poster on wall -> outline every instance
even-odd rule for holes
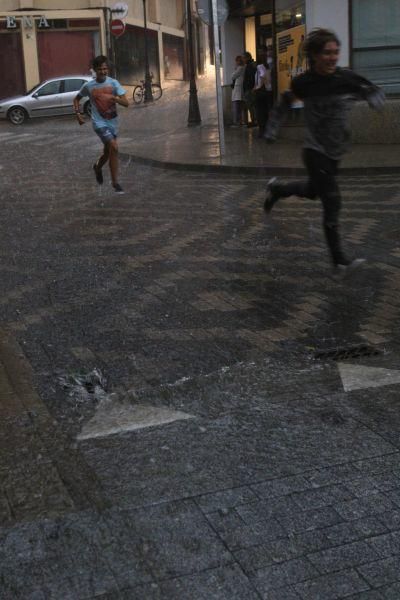
[[[305,29],[305,25],[302,25],[283,31],[277,34],[277,62],[278,84],[278,92],[280,94],[289,89],[293,78],[297,75],[305,71],[307,67],[306,62],[306,57],[304,51]]]

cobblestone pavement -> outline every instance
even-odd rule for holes
[[[340,279],[331,272],[320,224],[322,214],[317,201],[287,199],[267,218],[262,209],[265,180],[242,176],[166,171],[123,160],[120,179],[127,193],[116,197],[107,183],[97,188],[91,168],[99,148],[91,131],[63,119],[28,123],[23,129],[0,124],[2,190],[0,243],[2,290],[0,305],[0,600],[28,599],[263,599],[267,600],[396,599],[400,598],[399,370],[400,256],[398,211],[400,175],[341,178],[343,239],[350,253],[367,257],[368,263],[351,276]]]

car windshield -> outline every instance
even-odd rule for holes
[[[26,92],[26,95],[32,94],[41,84],[39,84],[41,83],[37,84],[32,88]]]

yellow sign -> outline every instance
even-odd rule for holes
[[[277,34],[277,61],[278,89],[279,95],[290,88],[292,79],[297,75],[305,71],[307,67],[304,51],[305,29],[305,25],[302,25],[283,31]]]

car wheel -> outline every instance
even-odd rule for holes
[[[27,114],[24,108],[17,106],[13,107],[8,111],[7,116],[11,123],[15,125],[19,125],[23,123],[26,119],[27,118]]]
[[[84,111],[90,118],[92,114],[92,107],[90,101],[87,101],[84,106]]]

